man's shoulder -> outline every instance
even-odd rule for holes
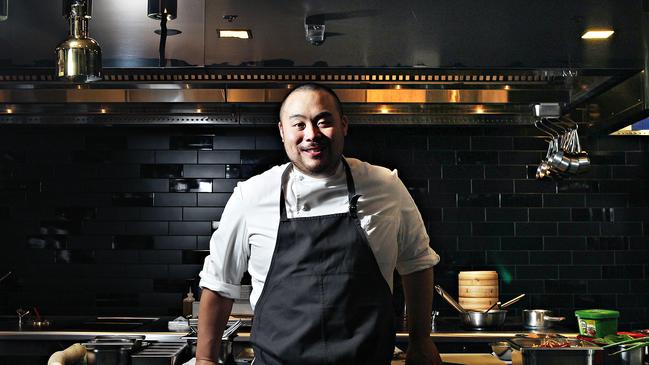
[[[279,189],[282,174],[289,163],[284,164],[274,166],[263,172],[237,184],[238,189],[240,189],[242,196],[246,199],[251,199],[256,200],[267,195],[270,192],[275,189]]]
[[[353,158],[346,158],[353,175],[355,179],[358,179],[362,182],[370,184],[391,184],[395,183],[397,175],[397,170],[391,170],[385,167],[373,164]]]

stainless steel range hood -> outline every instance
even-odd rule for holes
[[[215,2],[200,0],[179,4],[177,17],[167,22],[170,32],[166,42],[165,67],[159,67],[160,25],[147,17],[146,0],[94,0],[93,5],[93,35],[102,45],[103,79],[91,85],[62,83],[54,79],[53,47],[65,33],[65,19],[50,16],[59,12],[60,3],[24,0],[16,4],[8,21],[0,23],[0,48],[8,51],[0,57],[0,124],[100,123],[149,124],[183,123],[244,125],[274,123],[277,103],[296,83],[314,81],[328,84],[338,92],[355,124],[523,124],[533,122],[532,105],[539,103],[558,103],[567,114],[587,115],[592,100],[608,91],[634,85],[643,66],[642,0],[604,0],[524,2],[513,0],[493,0],[488,7],[466,0],[451,2],[412,1],[405,5],[387,0],[356,1],[330,0]],[[608,42],[585,42],[579,38],[584,29],[599,25],[615,26],[615,36]],[[304,36],[307,19],[326,22],[326,31],[316,47]],[[219,39],[216,29],[239,28],[251,30],[251,40]],[[578,118],[584,125],[602,126],[609,118]]]
[[[70,123],[149,124],[153,123],[230,124],[274,124],[277,105],[292,86],[305,82],[321,82],[335,88],[355,124],[524,124],[533,122],[532,105],[539,103],[557,103],[567,110],[637,73],[634,69],[579,70],[557,69],[502,69],[356,68],[333,69],[301,68],[257,68],[253,69],[225,68],[169,69],[106,69],[103,81],[90,84],[71,84],[49,80],[48,71],[0,75],[0,103],[4,106],[5,114],[0,108],[0,122],[17,124]]]

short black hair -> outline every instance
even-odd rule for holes
[[[289,96],[295,92],[304,90],[309,91],[323,91],[330,95],[334,98],[335,104],[341,118],[343,115],[343,111],[342,104],[339,98],[333,90],[329,87],[322,84],[316,83],[305,83],[298,86],[293,89],[285,96],[280,105],[279,115],[281,121],[281,112],[283,108],[284,104]]]

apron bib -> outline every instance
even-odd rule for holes
[[[393,324],[392,296],[388,285],[381,273],[364,231],[357,216],[357,202],[360,195],[356,195],[349,165],[342,159],[346,175],[349,200],[349,211],[345,213],[287,219],[284,196],[282,187],[279,200],[280,218],[276,245],[262,293],[255,309],[251,340],[255,353],[254,365],[389,365],[392,358],[395,336]],[[289,172],[290,164],[283,174]]]

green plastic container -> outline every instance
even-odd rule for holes
[[[586,310],[579,310],[575,311],[578,323],[579,331],[581,335],[595,337],[604,337],[610,334],[617,334],[619,311],[602,309],[588,309]]]

